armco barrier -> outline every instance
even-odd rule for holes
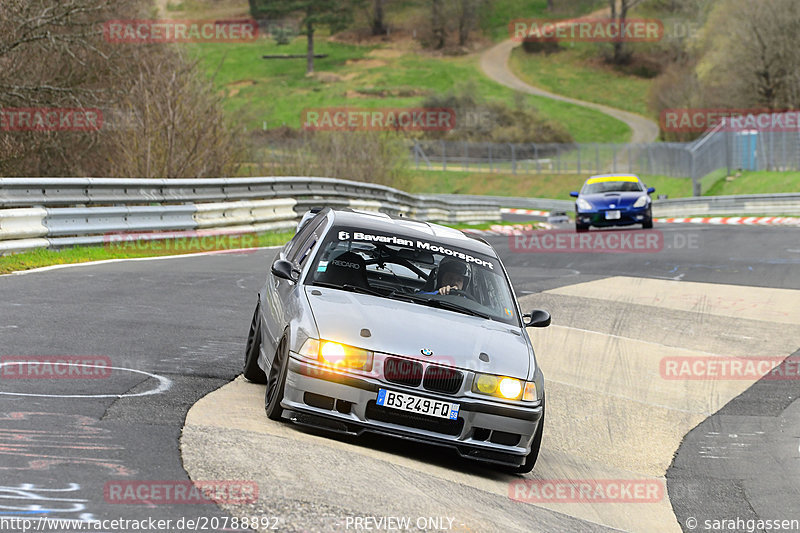
[[[692,215],[700,216],[723,215],[746,215],[753,214],[776,215],[800,215],[800,193],[780,193],[772,194],[718,196],[695,197],[660,200],[653,200],[653,215],[659,217],[678,217]],[[574,200],[564,200],[489,196],[443,195],[436,195],[436,197],[446,200],[461,198],[470,200],[474,202],[497,203],[506,208],[513,208],[548,211],[574,212]]]
[[[104,243],[106,234],[125,232],[154,232],[220,229],[236,233],[270,231],[293,228],[300,215],[313,206],[347,207],[384,212],[439,222],[480,222],[500,219],[500,207],[498,203],[460,198],[448,199],[410,194],[385,186],[328,178],[290,177],[187,179],[40,178],[0,178],[0,254],[44,246],[59,247]]]
[[[0,210],[0,241],[16,239],[24,239],[34,237],[41,237],[47,235],[48,230],[44,225],[44,219],[47,211],[43,208],[20,208],[18,209],[12,209]]]
[[[447,223],[481,222],[500,219],[500,207],[569,212],[575,208],[572,200],[456,195],[414,195],[385,186],[330,178],[306,177],[258,177],[254,178],[185,179],[43,178],[0,178],[0,254],[48,246],[55,247],[102,243],[104,234],[119,232],[155,232],[220,228],[236,233],[293,228],[300,215],[313,206],[349,207]],[[654,201],[654,215],[658,217],[697,215],[800,214],[800,193],[787,194],[689,198]]]
[[[727,215],[750,215],[754,214],[773,215],[795,215],[800,214],[800,193],[783,193],[777,194],[697,197],[682,199],[671,199],[655,201],[653,205],[653,215],[660,217],[677,217],[693,215],[702,216]]]
[[[252,225],[269,222],[293,220],[296,215],[294,208],[297,202],[291,198],[283,199],[211,203],[195,205],[194,219],[198,228],[210,228],[232,226]]]

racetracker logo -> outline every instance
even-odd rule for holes
[[[664,37],[664,26],[661,21],[653,19],[628,19],[622,24],[617,20],[609,18],[573,19],[555,20],[533,19],[514,19],[509,24],[509,30],[510,38],[517,42],[658,42]]]
[[[314,131],[448,131],[454,129],[456,122],[455,110],[446,108],[310,108],[302,110],[301,121],[305,130]]]
[[[110,504],[146,504],[150,505],[171,504],[243,504],[254,503],[258,501],[258,485],[251,481],[230,481],[226,480],[194,481],[174,481],[107,481],[104,486],[104,500]]]
[[[796,110],[778,111],[772,111],[761,109],[682,108],[684,109],[667,109],[662,111],[660,115],[660,125],[663,132],[684,132],[699,133],[719,127],[721,131],[736,132],[800,132],[800,111]]]
[[[611,231],[596,231],[584,233],[577,233],[571,230],[549,230],[517,233],[509,236],[509,245],[512,252],[521,253],[653,253],[662,251],[664,247],[664,236],[662,232],[654,230]]]
[[[97,109],[61,108],[0,108],[0,131],[38,131],[42,132],[77,131],[96,131],[102,128],[103,122],[103,112]]]
[[[531,503],[655,503],[661,501],[664,496],[664,483],[658,480],[592,479],[573,480],[563,479],[554,480],[514,480],[509,485],[509,498],[516,501]]]
[[[101,379],[111,377],[111,359],[106,356],[3,356],[0,360],[0,378],[7,379]]]
[[[701,357],[665,357],[660,360],[660,373],[662,378],[666,380],[704,380],[708,381],[725,380],[768,380],[772,381],[795,380],[800,379],[800,357],[754,357],[742,358],[715,356]]]
[[[222,43],[251,42],[257,40],[259,27],[257,21],[250,19],[239,20],[114,20],[103,23],[103,33],[106,41],[112,43],[142,44],[161,43],[196,43],[213,42]]]
[[[213,230],[201,231],[150,233],[117,233],[104,235],[104,244],[107,249],[117,252],[133,252],[138,251],[156,254],[161,253],[201,253],[219,251],[236,251],[236,253],[252,253],[259,245],[259,240],[257,235],[249,233],[241,234],[220,234]]]

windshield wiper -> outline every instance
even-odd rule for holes
[[[447,301],[443,300],[433,299],[428,301],[430,305],[449,310],[459,312],[476,316],[486,319],[491,319],[490,315]]]
[[[313,284],[315,286],[319,286],[350,291],[363,294],[368,294],[381,297],[385,297],[385,294],[370,288],[364,287],[348,284],[339,285],[331,283],[315,281]]]
[[[490,315],[444,300],[433,298],[426,298],[416,294],[391,292],[387,297],[409,301],[433,307],[441,308],[487,319],[491,319]]]

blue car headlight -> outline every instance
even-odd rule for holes
[[[590,211],[594,208],[592,206],[589,202],[582,198],[578,198],[576,203],[579,210],[584,211]]]
[[[648,197],[646,195],[638,198],[633,205],[634,208],[640,208],[646,206],[648,201]]]

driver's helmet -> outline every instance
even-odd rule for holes
[[[464,278],[463,289],[466,290],[469,285],[471,277],[471,271],[469,265],[462,261],[451,257],[444,257],[441,261],[438,267],[437,276],[437,287],[441,287],[443,284],[443,278],[446,273],[454,273],[463,277]]]

